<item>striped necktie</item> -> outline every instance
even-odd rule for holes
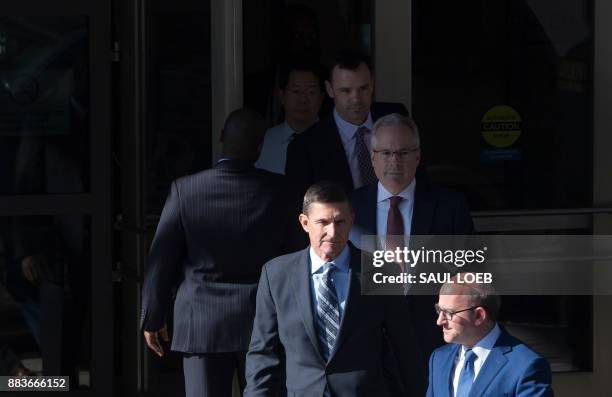
[[[317,297],[317,313],[318,335],[323,354],[326,360],[328,360],[335,344],[339,331],[340,322],[339,305],[334,285],[331,278],[331,274],[334,268],[333,263],[324,263],[324,270],[322,274],[316,291]]]

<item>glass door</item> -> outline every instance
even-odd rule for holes
[[[110,141],[111,131],[110,95],[110,5],[104,2],[22,0],[18,2],[5,2],[0,13],[0,316],[1,375],[27,374],[69,377],[70,395],[112,396],[112,326]]]

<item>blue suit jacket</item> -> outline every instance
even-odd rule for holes
[[[520,341],[502,329],[502,332],[477,376],[469,394],[470,397],[489,396],[519,396],[523,397],[546,396],[553,396],[551,385],[551,374],[548,362]],[[429,382],[427,397],[452,397],[451,390],[453,364],[461,346],[457,344],[448,344],[435,350],[430,357],[429,366]]]

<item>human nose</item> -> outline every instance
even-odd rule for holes
[[[309,95],[305,92],[300,92],[298,95],[298,101],[301,103],[307,103],[309,99],[308,96]]]
[[[441,311],[437,314],[436,325],[441,326],[445,323],[447,322],[446,317],[443,311]]]
[[[353,90],[349,92],[349,100],[354,103],[360,102],[360,95],[358,91],[357,90]]]
[[[326,237],[333,239],[335,236],[337,230],[337,226],[333,222],[326,226]]]

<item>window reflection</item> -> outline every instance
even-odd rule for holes
[[[3,182],[0,186],[0,194],[80,193],[89,191],[89,58],[87,19],[83,17],[2,17],[0,21],[0,178]]]
[[[433,181],[465,192],[472,210],[564,208],[592,207],[592,51],[593,35],[592,0],[548,2],[525,0],[495,0],[483,2],[459,2],[446,4],[445,12],[441,13],[434,2],[419,0],[413,2],[413,114],[423,133],[423,160]]]
[[[0,316],[3,320],[0,325],[0,375],[14,375],[24,370],[32,374],[70,376],[71,388],[89,387],[91,339],[90,226],[89,217],[77,215],[56,215],[52,216],[26,216],[0,219]]]

